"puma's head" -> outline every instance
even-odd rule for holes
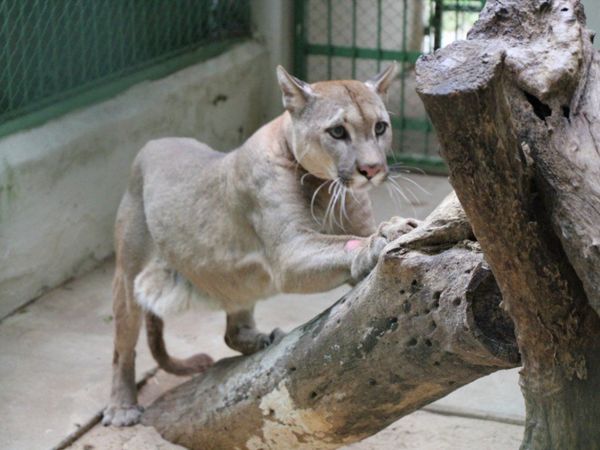
[[[292,130],[292,150],[296,159],[306,171],[322,179],[334,180],[339,178],[345,186],[355,189],[367,188],[378,185],[386,179],[388,171],[386,155],[391,146],[392,136],[390,118],[384,103],[386,93],[397,72],[397,64],[393,64],[382,72],[367,82],[351,80],[317,82],[313,84],[306,83],[290,75],[279,65],[277,69],[278,80],[283,94],[283,104],[291,116]]]

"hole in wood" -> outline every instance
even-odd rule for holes
[[[570,124],[570,107],[566,105],[563,105],[562,107],[562,111],[563,115],[569,122]]]
[[[468,323],[471,329],[475,330],[486,347],[495,355],[500,355],[514,362],[518,362],[520,357],[516,343],[513,322],[500,305],[502,301],[502,296],[490,270],[481,271],[470,283],[465,297],[471,311]]]
[[[541,120],[545,122],[547,117],[552,116],[552,109],[546,104],[541,101],[533,95],[523,90],[525,96],[527,100],[532,106],[535,115]]]
[[[460,297],[456,297],[453,301],[453,303],[455,306],[459,306],[461,303],[462,299]]]
[[[417,343],[417,339],[413,337],[414,338],[412,338],[408,341],[407,345],[411,347],[416,345]]]

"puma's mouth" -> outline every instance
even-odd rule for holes
[[[381,168],[374,172],[367,173],[366,170],[357,168],[354,174],[353,174],[349,183],[349,187],[356,190],[368,190],[372,188],[380,185],[387,179],[388,175],[388,170],[386,166],[381,166]]]

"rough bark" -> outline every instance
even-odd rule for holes
[[[592,48],[592,33],[586,30],[583,9],[578,0],[489,0],[467,41],[457,42],[421,60],[417,67],[418,91],[435,126],[450,173],[450,178],[502,292],[504,306],[513,319],[524,366],[520,380],[528,409],[523,449],[600,449],[600,279],[600,57]]]
[[[154,426],[166,439],[193,449],[326,449],[357,441],[378,431],[399,418],[486,374],[517,365],[519,360],[511,322],[501,311],[499,290],[476,243],[466,239],[473,234],[456,197],[451,195],[420,227],[390,244],[371,275],[326,311],[288,334],[281,342],[253,356],[224,359],[202,376],[191,380],[165,395],[149,408],[143,416],[143,423]]]

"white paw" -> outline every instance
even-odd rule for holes
[[[388,221],[381,223],[378,228],[377,233],[384,237],[388,241],[390,242],[402,235],[410,232],[420,225],[421,221],[414,219],[395,216]]]
[[[352,263],[351,270],[352,284],[356,283],[366,276],[375,266],[384,247],[387,245],[388,241],[376,233],[368,238],[365,245],[360,250],[355,257]]]
[[[103,415],[102,424],[106,427],[111,425],[119,427],[131,426],[139,423],[143,410],[142,406],[136,405],[131,405],[127,406],[109,406],[104,410]]]

